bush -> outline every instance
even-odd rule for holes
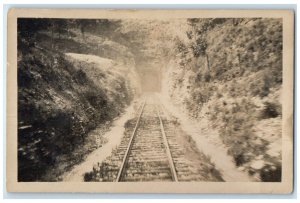
[[[249,89],[251,93],[252,96],[258,96],[262,98],[268,96],[270,92],[270,88],[276,85],[275,84],[273,80],[274,80],[270,71],[266,70],[261,74],[257,74],[255,80],[252,81],[249,87]]]
[[[191,105],[197,104],[202,106],[204,103],[208,102],[210,98],[213,94],[213,91],[211,91],[210,86],[210,85],[205,86],[204,84],[203,86],[192,90],[191,94],[191,98],[194,104]]]
[[[207,42],[204,39],[200,38],[199,38],[195,41],[197,42],[191,45],[191,46],[193,53],[194,57],[197,57],[205,55],[206,50],[208,45],[207,46]]]
[[[282,175],[282,171],[281,164],[276,164],[275,166],[267,165],[265,167],[264,166],[260,172],[260,177],[263,182],[280,182],[281,180]]]
[[[211,78],[211,76],[209,72],[206,72],[204,76],[204,81],[206,82],[210,82]]]
[[[211,113],[210,119],[214,122],[219,123],[219,133],[222,140],[224,144],[228,146],[228,154],[233,157],[237,166],[240,166],[250,161],[251,159],[247,153],[251,152],[252,144],[251,144],[255,137],[254,133],[252,129],[254,125],[255,113],[255,105],[251,101],[246,99],[237,100],[237,101],[233,103],[229,103],[225,101],[216,104],[213,108],[214,112]]]
[[[90,172],[86,172],[84,175],[84,180],[85,182],[89,182],[93,181],[94,177],[94,172],[92,171]]]
[[[281,116],[281,108],[282,108],[280,104],[279,103],[271,102],[264,102],[264,108],[261,113],[261,118],[263,119],[274,118],[279,116],[280,114]]]
[[[74,77],[75,81],[76,79],[78,83],[82,85],[86,84],[88,81],[88,79],[86,73],[82,70],[80,69],[76,71]]]

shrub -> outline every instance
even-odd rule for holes
[[[94,172],[92,171],[90,172],[86,172],[84,175],[84,180],[85,182],[89,182],[93,181],[94,176]]]
[[[198,38],[195,43],[191,45],[191,46],[193,53],[194,57],[197,57],[205,55],[207,47],[208,46],[206,41],[204,39],[200,38]]]
[[[82,70],[80,69],[76,71],[74,77],[79,84],[83,85],[87,83],[88,81],[87,76],[85,72]]]
[[[280,104],[279,103],[271,102],[264,102],[264,108],[261,113],[261,118],[263,119],[274,118],[279,116],[280,114],[281,116],[281,108],[282,108]]]
[[[253,125],[254,125],[253,121],[255,118],[255,105],[249,100],[247,99],[238,100],[233,103],[229,103],[225,101],[220,102],[220,104],[215,104],[213,108],[214,110],[211,115],[210,119],[214,121],[218,121],[222,123],[219,126],[219,133],[223,143],[229,147],[228,154],[232,155],[234,159],[237,166],[240,166],[247,162],[252,158],[247,155],[250,151],[252,141],[255,137],[254,133],[252,130]]]
[[[281,164],[280,165],[279,163],[274,166],[275,165],[268,165],[264,166],[260,172],[260,177],[262,181],[267,182],[280,182],[281,180],[282,175],[282,171]]]
[[[262,98],[268,96],[268,95],[270,92],[270,88],[275,85],[273,81],[274,80],[270,71],[265,71],[261,74],[257,74],[255,80],[252,81],[249,87],[250,92],[252,96],[258,96]]]
[[[211,76],[209,72],[206,72],[204,75],[204,81],[206,82],[210,82],[211,78]]]

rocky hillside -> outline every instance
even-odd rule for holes
[[[280,19],[189,19],[186,23],[190,26],[185,31],[185,36],[176,37],[171,58],[165,68],[164,93],[169,95],[171,99],[194,119],[199,120],[208,119],[211,124],[211,128],[218,128],[219,136],[228,148],[228,152],[234,159],[239,170],[247,171],[251,176],[263,181],[281,181],[281,103],[280,99],[282,82],[282,23]]]
[[[23,181],[56,180],[58,176],[80,161],[91,149],[83,146],[92,145],[96,142],[87,136],[89,132],[97,126],[107,124],[121,113],[139,91],[137,83],[138,79],[135,70],[135,63],[131,53],[126,47],[109,39],[104,33],[94,33],[97,31],[86,28],[84,32],[73,21],[67,25],[61,25],[66,21],[43,20],[21,19],[18,25],[18,173],[18,180]]]

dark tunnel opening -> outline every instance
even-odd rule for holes
[[[148,69],[144,69],[144,70],[140,72],[141,82],[142,91],[145,92],[160,92],[161,90],[161,74],[159,70],[155,69],[150,69],[150,68]]]

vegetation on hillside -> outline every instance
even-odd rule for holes
[[[60,163],[78,159],[73,150],[85,148],[77,146],[85,145],[88,133],[100,124],[106,123],[117,116],[133,97],[135,84],[128,82],[132,76],[124,74],[121,69],[131,71],[136,65],[141,73],[148,68],[160,72],[164,66],[167,73],[164,77],[168,95],[187,110],[190,116],[198,120],[208,118],[214,128],[218,129],[220,137],[228,148],[228,152],[233,158],[238,168],[263,181],[281,181],[281,105],[280,100],[282,81],[282,19],[252,18],[234,19],[230,18],[198,19],[179,19],[167,21],[150,20],[138,21],[130,19],[125,20],[87,19],[33,19],[19,18],[18,24],[18,165],[20,181],[31,181],[44,180],[50,168],[56,168],[59,172],[67,169],[57,167]],[[110,61],[108,66],[93,61],[77,59],[82,55],[92,55],[97,56],[96,60]],[[119,74],[112,74],[109,70],[117,70]],[[84,155],[88,150],[79,152]],[[61,156],[69,157],[67,161]],[[47,177],[48,181],[54,179]]]
[[[91,33],[97,32],[94,25],[103,26],[112,26],[112,22],[90,20],[89,23],[74,20],[36,19],[18,19],[18,26],[18,181],[49,181],[58,180],[59,175],[73,165],[81,161],[91,148],[85,149],[84,145],[95,145],[95,140],[91,140],[88,133],[99,125],[109,122],[123,111],[124,107],[129,104],[134,94],[133,89],[125,74],[116,74],[112,76],[108,68],[113,68],[114,64],[123,64],[121,68],[126,67],[134,69],[134,62],[130,57],[131,53],[120,45],[103,39],[95,43],[102,36],[103,32],[95,36]],[[65,53],[72,52],[84,54],[92,54],[104,57],[108,57],[118,53],[119,59],[110,67],[106,67],[96,64],[71,60]],[[106,43],[112,43],[104,54],[100,50]]]
[[[280,19],[262,19],[258,18],[244,19],[223,19],[218,18],[214,19],[188,19],[189,28],[186,32],[186,38],[176,38],[173,59],[168,67],[172,71],[167,78],[169,82],[168,92],[174,100],[184,105],[192,117],[200,119],[207,115],[218,130],[221,138],[228,147],[228,153],[233,156],[237,166],[264,181],[281,181],[281,149],[275,150],[270,149],[272,142],[280,142],[281,132],[281,126],[277,124],[271,128],[262,130],[264,135],[258,133],[256,127],[267,120],[270,125],[281,118],[280,90],[282,83],[282,23]]]

